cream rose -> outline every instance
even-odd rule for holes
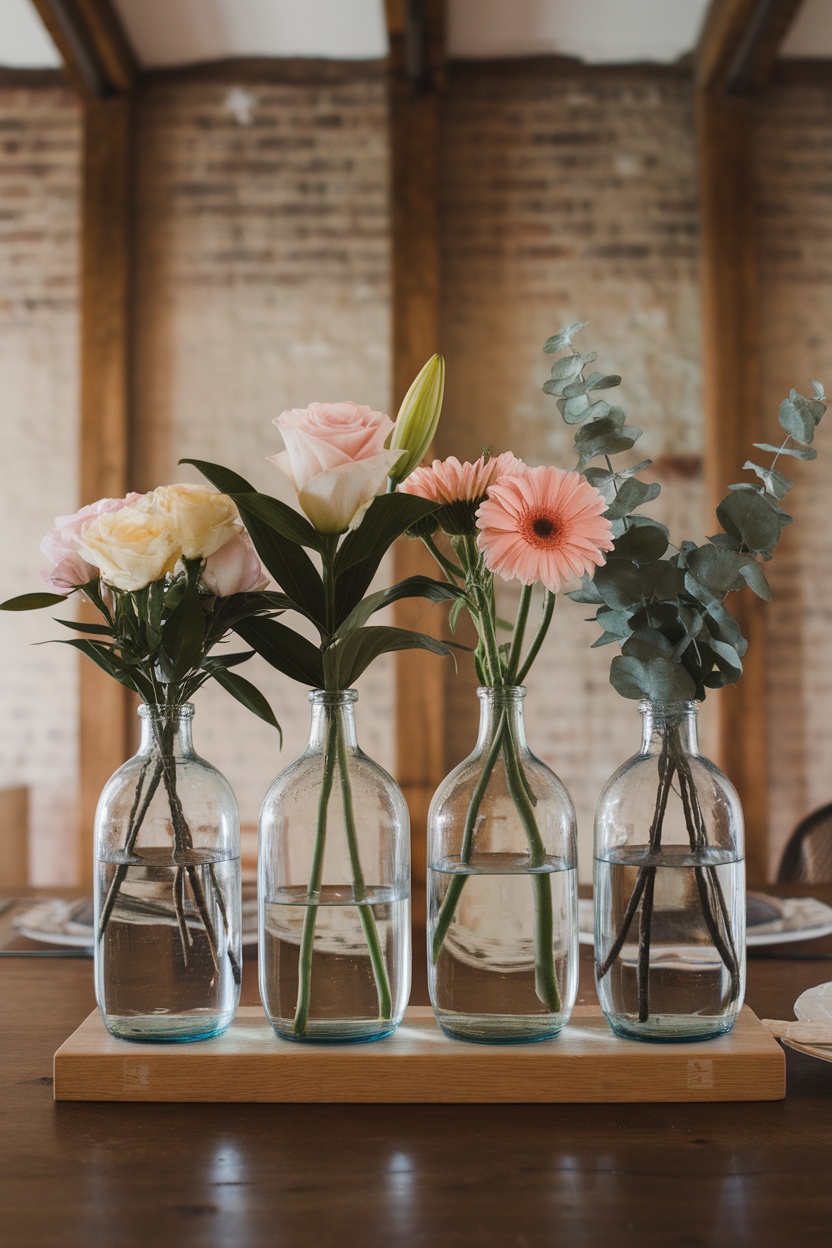
[[[174,568],[180,552],[178,540],[168,518],[145,505],[146,496],[136,504],[123,506],[119,511],[102,514],[85,525],[78,539],[78,548],[82,558],[97,568],[105,582],[123,591],[136,591],[159,579]]]
[[[239,517],[236,506],[228,496],[198,484],[174,484],[159,487],[146,497],[142,504],[148,511],[158,513],[169,527],[183,557],[190,560],[208,557],[227,543],[240,531]]]
[[[45,580],[56,592],[68,594],[78,585],[86,584],[98,575],[98,568],[85,560],[79,552],[78,542],[81,533],[86,525],[100,515],[121,510],[124,506],[137,502],[142,496],[137,493],[131,493],[125,498],[105,498],[84,507],[72,515],[57,517],[50,531],[42,540],[40,549],[51,565],[49,572],[42,573]]]
[[[258,555],[247,532],[241,529],[234,537],[209,557],[201,574],[201,582],[209,592],[219,597],[227,597],[233,594],[265,589],[269,583],[269,578],[264,572]]]
[[[301,506],[316,529],[321,533],[336,534],[347,530],[369,501],[382,491],[391,470],[404,452],[384,449],[394,425],[387,415],[364,406],[344,402],[331,404],[313,403],[307,408],[284,411],[274,422],[284,437],[285,451],[270,458],[293,482]]]

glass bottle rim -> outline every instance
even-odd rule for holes
[[[337,706],[353,704],[358,700],[359,695],[357,690],[353,689],[334,691],[319,689],[308,690],[308,701],[315,706]]]
[[[526,697],[527,689],[524,685],[507,685],[505,686],[479,686],[476,691],[478,697],[482,700],[522,701]]]
[[[191,702],[167,704],[141,702],[138,708],[138,715],[144,719],[166,719],[174,716],[181,719],[192,719],[195,713],[195,706]]]
[[[671,700],[667,701],[644,698],[637,703],[637,711],[643,715],[650,713],[662,715],[666,717],[683,716],[689,713],[697,714],[701,703],[696,699],[684,700]]]

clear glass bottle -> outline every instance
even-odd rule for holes
[[[447,1035],[466,1040],[499,1043],[548,1039],[557,1035],[569,1019],[577,991],[578,941],[575,810],[568,792],[556,775],[530,752],[526,741],[523,714],[524,687],[480,688],[480,727],[476,749],[441,783],[430,805],[428,854],[429,876],[428,951],[430,996],[438,1022]]]
[[[602,1010],[616,1035],[654,1041],[687,1041],[717,1036],[731,1030],[743,1002],[745,982],[745,900],[743,818],[736,790],[721,771],[698,752],[696,702],[660,703],[642,701],[638,708],[643,716],[642,750],[615,772],[601,793],[596,812],[594,889],[596,986]]]
[[[291,1040],[341,1043],[376,1040],[392,1033],[402,1019],[410,991],[410,865],[409,816],[403,794],[392,777],[358,748],[354,716],[355,691],[325,692],[320,690],[309,693],[312,713],[308,747],[275,779],[263,802],[260,819],[259,881],[260,929],[260,993],[266,1013],[277,1034]]]
[[[183,1041],[204,1039],[222,1032],[232,1022],[239,1000],[241,977],[241,900],[238,809],[230,784],[215,768],[195,754],[191,738],[192,704],[139,707],[143,734],[139,752],[111,777],[101,795],[96,813],[95,976],[97,1001],[107,1028],[115,1036],[138,1041]]]

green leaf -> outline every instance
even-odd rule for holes
[[[744,582],[740,569],[746,561],[746,556],[711,544],[698,547],[687,556],[687,565],[697,582],[708,590],[720,600],[726,593],[740,589]]]
[[[0,610],[11,611],[25,611],[39,609],[65,603],[68,595],[43,592],[33,592],[9,599],[0,604]]]
[[[601,605],[604,601],[595,584],[593,579],[588,573],[583,574],[581,589],[569,592],[566,596],[575,602],[592,605]]]
[[[553,381],[567,384],[580,374],[583,363],[582,357],[578,352],[555,361],[551,368],[551,377]]]
[[[813,394],[813,398],[818,401],[825,402],[826,397],[823,384],[815,380],[810,380],[810,385],[812,388]]]
[[[322,688],[324,684],[321,654],[318,648],[305,638],[277,620],[261,617],[254,617],[236,624],[233,630],[273,667],[300,683],[312,688]]]
[[[755,594],[765,601],[771,601],[772,596],[770,587],[761,565],[754,558],[749,558],[740,566],[740,572],[747,584]]]
[[[447,644],[425,634],[393,627],[371,626],[356,630],[343,640],[338,642],[326,652],[325,661],[332,665],[331,670],[338,688],[349,688],[380,654],[409,649],[423,649],[440,656],[452,656],[452,650]]]
[[[587,388],[594,391],[603,389],[607,389],[616,387],[620,384],[622,379],[620,375],[604,375],[597,373],[593,373],[589,379],[591,383]]]
[[[763,443],[753,443],[754,447],[778,455],[784,455],[794,457],[801,460],[812,460],[817,458],[818,452],[814,447],[799,444],[794,446],[775,446],[771,444]]]
[[[610,664],[610,682],[621,696],[632,699],[646,698],[659,702],[686,701],[696,697],[696,684],[684,667],[660,654],[647,661],[631,655],[616,656]]]
[[[583,466],[600,454],[611,456],[632,447],[641,435],[641,429],[624,425],[625,415],[622,408],[611,408],[608,414],[602,418],[583,425],[575,434],[575,447]]]
[[[370,595],[361,601],[338,628],[336,637],[343,638],[350,632],[364,625],[371,615],[398,600],[420,597],[435,603],[446,601],[465,600],[465,591],[457,586],[420,575],[415,575],[387,588]]]
[[[291,598],[296,606],[319,626],[325,624],[325,609],[323,585],[320,575],[312,562],[295,540],[287,537],[253,513],[246,511],[244,518],[253,543],[265,567],[278,584]],[[194,465],[218,488],[232,496],[257,493],[246,480],[230,470],[201,460],[186,459],[179,462]],[[295,520],[302,526],[303,518],[298,515]]]
[[[335,592],[336,618],[339,625],[362,600],[384,556],[395,540],[414,524],[438,509],[435,503],[413,495],[395,493],[381,496],[373,500],[358,528],[346,536],[337,553],[334,564],[336,579]]]
[[[589,323],[587,322],[576,322],[565,327],[556,334],[547,339],[543,347],[543,351],[547,353],[556,353],[570,345],[572,336]]]
[[[247,524],[250,518],[255,518],[290,540],[319,552],[324,548],[321,536],[304,516],[279,499],[258,492],[230,494]]]
[[[726,532],[740,539],[746,549],[753,552],[770,554],[779,539],[782,527],[781,517],[771,504],[760,492],[753,488],[729,493],[717,507],[717,517]]]
[[[60,640],[60,644],[68,645],[76,648],[110,676],[129,689],[143,696],[143,684],[140,674],[133,671],[128,664],[103,645],[89,640],[73,639]]]
[[[792,488],[794,483],[782,474],[771,468],[766,468],[755,464],[748,459],[744,464],[743,468],[754,472],[763,482],[766,493],[778,499],[783,499]]]
[[[195,582],[191,582],[186,593],[179,604],[163,624],[161,632],[162,666],[168,680],[175,684],[182,681],[188,674],[201,665],[205,644],[206,618]]]
[[[103,636],[110,638],[114,637],[113,631],[108,625],[89,623],[82,623],[75,621],[68,621],[55,617],[55,621],[65,627],[76,632],[86,633]]]
[[[712,638],[710,648],[714,653],[716,664],[723,675],[729,678],[729,683],[733,683],[741,676],[743,668],[741,660],[735,648],[727,643]]]
[[[622,610],[615,610],[603,607],[596,615],[597,622],[605,631],[617,638],[627,637],[632,633],[631,617],[629,612]]]
[[[797,441],[807,444],[812,442],[815,430],[826,409],[824,404],[817,400],[808,400],[794,390],[790,390],[790,396],[781,403],[778,416],[781,427]]]
[[[262,720],[276,729],[279,735],[281,749],[283,744],[282,730],[266,698],[252,683],[236,674],[228,671],[215,657],[204,662],[203,669],[225,690],[240,703]]]
[[[604,514],[607,519],[615,520],[623,518],[640,506],[653,500],[660,495],[660,487],[658,483],[646,483],[632,477],[624,480],[617,487],[617,492],[614,499]]]
[[[558,399],[558,406],[565,422],[570,425],[581,424],[588,421],[592,422],[606,418],[613,409],[606,401],[602,400],[591,401],[586,395],[578,395],[572,398]]]
[[[203,670],[209,670],[209,665],[217,665],[225,669],[238,666],[254,657],[255,651],[249,650],[247,651],[237,652],[230,654],[213,654],[209,660],[205,660],[203,664]]]
[[[624,559],[640,564],[650,563],[661,559],[668,547],[668,537],[663,527],[654,522],[630,527],[616,540],[614,550],[609,552],[607,556],[608,561]]]

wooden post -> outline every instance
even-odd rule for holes
[[[117,96],[104,100],[88,99],[84,111],[81,331],[81,433],[80,488],[82,504],[104,497],[123,497],[128,487],[129,409],[129,319],[132,199],[133,106],[130,96]],[[80,793],[79,868],[82,881],[88,884],[92,873],[92,829],[97,801],[105,781],[131,752],[128,716],[132,719],[133,701],[128,691],[85,659],[80,665]],[[99,618],[90,608],[90,621]]]
[[[81,349],[80,494],[82,505],[104,497],[124,496],[128,487],[128,458],[130,441],[129,324],[131,254],[132,250],[133,91],[137,78],[136,61],[110,0],[34,0],[37,8],[61,55],[69,79],[82,98],[84,109],[81,248]],[[80,808],[78,846],[78,875],[82,884],[89,885],[93,874],[92,847],[95,807],[105,781],[130,753],[128,719],[134,705],[128,691],[84,659],[80,666]],[[82,608],[86,619],[96,621],[97,615],[90,607]]]
[[[714,0],[703,28],[696,63],[696,108],[700,190],[702,317],[705,419],[705,457],[709,515],[724,495],[728,485],[740,479],[741,466],[752,452],[752,442],[766,440],[760,408],[756,214],[751,160],[752,130],[750,91],[763,85],[772,69],[780,43],[797,8],[798,0]],[[767,732],[765,628],[764,604],[748,590],[743,590],[735,613],[749,645],[741,681],[715,694],[718,711],[718,760],[738,789],[746,817],[748,875],[753,882],[765,881],[768,874]]]
[[[417,372],[439,346],[439,261],[437,197],[439,104],[443,58],[444,4],[441,0],[387,2],[390,43],[389,101],[390,119],[393,361],[393,415]],[[424,885],[426,877],[426,826],[429,801],[444,773],[444,662],[420,652],[405,651],[396,656],[396,732],[397,778],[404,791],[411,812],[414,884]],[[395,580],[418,574],[436,575],[435,564],[419,542],[400,542],[395,549]],[[396,605],[396,622],[401,627],[434,633],[441,614],[420,600],[408,600]]]

